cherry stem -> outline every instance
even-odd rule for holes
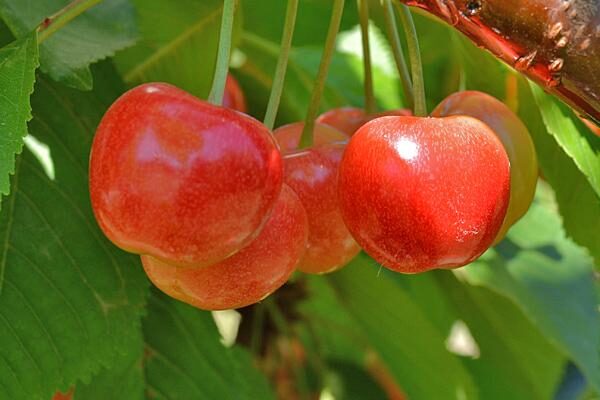
[[[388,38],[392,49],[392,53],[397,67],[401,82],[406,103],[407,106],[412,109],[414,108],[414,99],[412,82],[407,64],[404,55],[399,35],[393,8],[391,0],[382,0],[382,5],[384,20]]]
[[[417,116],[426,116],[427,112],[422,64],[417,34],[412,15],[408,7],[404,4],[396,3],[400,20],[404,30],[407,41],[407,45],[410,59],[413,86],[414,108],[414,114]]]
[[[216,105],[222,104],[229,67],[233,29],[234,15],[238,0],[224,0],[223,10],[216,63],[212,86],[208,99],[209,102]]]
[[[271,130],[273,129],[282,94],[288,62],[292,41],[296,18],[298,5],[298,0],[288,0],[285,23],[282,36],[280,54],[278,59],[269,100],[266,111],[264,121],[264,125]]]
[[[302,134],[300,139],[299,148],[303,148],[310,147],[313,142],[313,133],[315,121],[318,113],[321,99],[328,71],[335,49],[335,43],[342,17],[344,6],[344,0],[334,0],[332,13],[326,41],[321,60],[317,76],[312,93],[308,109]]]
[[[101,2],[103,0],[74,0],[56,13],[46,18],[40,23],[36,29],[38,36],[38,44],[40,44],[50,37],[54,33],[70,22],[72,20],[90,8]]]
[[[376,110],[376,104],[373,86],[373,80],[369,34],[369,9],[367,0],[357,0],[357,6],[359,10],[359,15],[361,34],[363,54],[364,82],[365,104],[365,110],[366,114],[373,114]]]

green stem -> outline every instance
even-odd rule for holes
[[[219,44],[215,69],[212,86],[208,99],[209,102],[216,105],[221,105],[223,99],[229,66],[233,28],[234,16],[238,0],[224,0],[222,20],[220,29]]]
[[[376,110],[376,104],[373,86],[373,79],[369,35],[369,9],[367,0],[357,0],[357,6],[359,10],[359,18],[360,22],[363,56],[364,78],[365,110],[368,115],[373,114]]]
[[[298,0],[288,0],[288,3],[284,28],[282,37],[280,53],[274,77],[270,96],[265,115],[264,122],[265,126],[272,131],[279,106],[285,79],[289,56],[296,19],[298,4]]]
[[[410,109],[414,109],[414,99],[412,82],[407,64],[404,55],[401,42],[399,37],[397,25],[391,0],[382,0],[382,6],[387,34],[400,78],[406,103],[406,104]]]
[[[252,354],[259,354],[261,347],[262,335],[264,327],[265,307],[263,303],[256,304],[255,311],[251,331],[250,347]]]
[[[101,2],[103,0],[74,0],[56,13],[44,19],[41,24],[37,27],[38,39],[38,44],[40,44],[53,34],[72,20],[90,8]]]
[[[407,41],[408,50],[410,58],[413,87],[414,103],[414,114],[417,116],[426,116],[427,112],[422,64],[417,34],[413,19],[409,7],[403,4],[396,3],[397,8],[399,13],[399,17],[405,33]]]
[[[319,109],[321,99],[329,67],[335,48],[335,42],[340,25],[344,7],[344,0],[334,0],[332,13],[326,41],[322,56],[321,61],[312,94],[305,121],[304,127],[298,148],[303,148],[310,147],[313,142],[313,131],[315,122]]]

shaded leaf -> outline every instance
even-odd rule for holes
[[[168,297],[154,289],[150,298],[148,313],[143,325],[146,347],[146,355],[144,360],[148,398],[153,399],[266,399],[273,398],[265,379],[252,365],[249,355],[239,348],[225,348],[220,341],[220,337],[210,313],[202,311]]]
[[[223,4],[223,0],[183,0],[179,1],[163,0],[133,0],[138,10],[141,39],[136,45],[118,54],[115,59],[118,68],[125,81],[131,85],[149,81],[164,81],[175,85],[201,98],[206,98],[211,86],[216,58]],[[234,21],[234,37],[238,36],[241,25],[240,13],[238,12]]]
[[[112,367],[115,361],[139,348],[140,321],[146,288],[139,260],[118,250],[106,240],[97,226],[91,209],[87,185],[88,158],[93,133],[101,115],[123,88],[112,70],[102,69],[97,77],[100,84],[94,92],[86,93],[69,90],[44,79],[38,80],[32,100],[33,118],[29,126],[31,135],[48,148],[51,157],[26,151],[17,159],[16,170],[11,182],[13,189],[0,213],[0,231],[2,238],[1,260],[4,273],[1,281],[0,316],[0,398],[17,400],[48,399],[56,389],[65,391],[78,380],[86,381],[103,367]],[[53,165],[54,179],[47,176],[41,163]]]
[[[379,271],[375,262],[362,254],[340,272],[328,276],[328,280],[337,293],[339,300],[355,319],[368,338],[371,344],[388,367],[409,398],[438,399],[474,399],[478,398],[473,381],[459,359],[446,350],[444,337],[404,290],[387,276],[388,272],[384,270]]]
[[[596,389],[600,389],[600,316],[598,312],[598,300],[593,281],[593,265],[590,256],[564,236],[551,194],[547,186],[541,185],[536,201],[525,217],[510,230],[507,238],[483,257],[462,271],[469,282],[490,288],[513,300],[545,335],[564,355],[573,360]]]
[[[135,42],[137,35],[134,10],[128,0],[106,0],[75,18],[41,44],[40,49],[41,69],[55,80],[82,90],[89,90],[92,86],[92,76],[88,68],[89,64],[113,55],[117,51],[129,46]],[[70,3],[70,0],[0,0],[0,14],[15,36],[20,37],[25,36],[46,18]]]
[[[15,156],[21,152],[23,144],[23,139],[27,134],[27,123],[31,118],[30,96],[33,91],[35,79],[35,70],[39,66],[37,40],[34,32],[26,37],[0,49],[0,136],[3,140],[0,140],[0,193],[6,195],[10,192],[9,183],[9,174],[14,174]],[[2,274],[2,266],[0,266],[0,282]]]

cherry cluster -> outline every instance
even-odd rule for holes
[[[90,189],[93,211],[104,234],[120,248],[139,254],[149,279],[166,294],[200,308],[209,310],[237,308],[258,302],[284,284],[295,270],[316,274],[329,273],[344,266],[363,249],[386,268],[403,273],[415,273],[437,268],[455,268],[473,261],[495,242],[527,211],[533,197],[537,175],[535,152],[526,128],[510,109],[495,98],[479,92],[460,92],[445,99],[428,118],[415,117],[406,109],[370,115],[357,108],[338,108],[321,115],[315,122],[312,147],[300,148],[303,123],[293,123],[271,131],[247,114],[243,93],[233,78],[228,77],[223,107],[210,104],[164,82],[145,84],[132,89],[116,100],[103,117],[93,142],[90,161]]]

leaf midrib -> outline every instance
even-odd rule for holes
[[[143,61],[126,73],[123,77],[126,82],[131,82],[144,73],[144,72],[180,46],[192,36],[216,18],[221,12],[223,6],[220,6],[191,26],[165,45],[159,48]]]

